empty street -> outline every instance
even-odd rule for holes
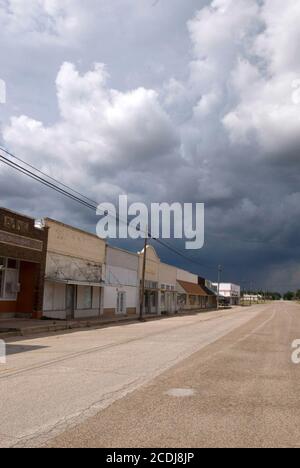
[[[6,447],[35,447],[39,446],[62,447],[119,447],[286,446],[300,446],[300,411],[299,407],[300,389],[300,367],[291,362],[292,342],[300,336],[299,307],[296,303],[279,302],[270,304],[146,322],[114,326],[100,329],[15,340],[8,345],[8,363],[0,367],[1,417],[0,445]]]

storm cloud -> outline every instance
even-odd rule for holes
[[[224,264],[224,279],[245,284],[252,282],[258,287],[283,290],[300,287],[299,219],[300,215],[299,163],[300,137],[300,57],[298,53],[300,6],[296,0],[216,0],[212,1],[146,0],[87,1],[69,0],[31,0],[26,3],[22,0],[0,0],[1,77],[7,84],[7,103],[1,106],[1,144],[41,169],[99,201],[112,201],[125,192],[133,200],[150,202],[165,201],[204,202],[206,206],[206,245],[195,257],[204,266],[199,268],[162,250],[162,258],[214,279],[218,263]],[[2,205],[38,216],[50,216],[91,229],[95,228],[94,215],[0,166],[0,200]]]

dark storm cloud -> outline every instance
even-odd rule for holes
[[[263,0],[167,1],[127,0],[101,1],[89,0],[84,8],[81,2],[31,0],[27,2],[0,0],[0,36],[3,60],[0,77],[8,83],[8,103],[1,107],[2,143],[32,163],[99,201],[114,201],[120,193],[127,193],[133,201],[206,202],[206,246],[196,256],[201,265],[198,272],[214,279],[218,263],[224,263],[224,278],[240,282],[254,281],[259,286],[287,289],[300,283],[299,255],[300,199],[299,182],[300,118],[300,58],[291,44],[299,44],[300,7],[296,1]],[[96,218],[94,214],[20,176],[8,176],[1,166],[0,198],[3,205],[39,216],[51,216],[95,231]],[[197,267],[158,249],[163,259],[195,271]]]

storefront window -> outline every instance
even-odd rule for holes
[[[19,270],[19,261],[12,259],[0,258],[0,299],[5,300],[16,300],[18,292]]]
[[[156,307],[156,295],[155,293],[151,293],[151,299],[152,307]]]
[[[178,297],[178,305],[182,306],[187,304],[187,296],[184,294],[179,294]]]
[[[117,313],[120,314],[126,314],[126,292],[118,292],[117,301]]]
[[[161,307],[165,307],[165,293],[161,293]]]
[[[190,305],[195,306],[196,304],[196,296],[190,296]]]
[[[87,286],[85,287],[84,288],[84,308],[87,309],[92,309],[92,287]]]
[[[4,263],[4,259],[2,258],[0,258],[0,297],[1,299],[3,295],[3,291],[4,275],[4,268],[5,264]]]
[[[77,303],[77,309],[80,310],[88,310],[92,309],[93,297],[93,287],[89,286],[77,286],[76,291],[76,296],[75,303]]]
[[[16,260],[12,259],[7,259],[7,267],[8,269],[12,269],[16,270],[18,267],[18,262]]]

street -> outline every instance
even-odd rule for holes
[[[300,306],[294,303],[275,302],[267,304],[188,316],[108,327],[11,341],[7,347],[9,355],[7,365],[0,365],[1,424],[0,433],[0,446],[5,447],[221,447],[285,447],[300,446],[300,367],[291,362],[292,341],[300,338]]]

